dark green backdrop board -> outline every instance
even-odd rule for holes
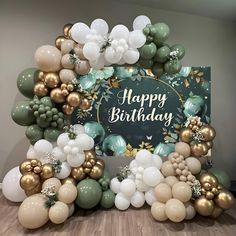
[[[105,130],[106,135],[113,134],[120,134],[132,148],[148,147],[151,151],[161,142],[175,142],[178,138],[178,130],[181,124],[186,121],[188,112],[185,112],[189,109],[195,112],[196,110],[196,115],[201,116],[203,121],[209,123],[210,111],[210,90],[211,84],[209,67],[183,67],[179,74],[172,76],[164,75],[158,78],[151,74],[149,70],[135,67],[108,67],[101,71],[92,71],[89,76],[77,78],[81,84],[81,90],[86,91],[88,96],[94,100],[92,108],[88,111],[84,112],[76,110],[72,116],[72,124],[81,123],[83,124],[89,121],[95,121],[101,124]],[[204,104],[198,104],[198,97]],[[186,104],[186,100],[191,101]]]

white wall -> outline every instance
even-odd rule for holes
[[[162,21],[166,22],[171,28],[170,43],[179,42],[185,46],[187,53],[184,59],[184,65],[208,65],[212,67],[212,123],[217,132],[213,154],[215,165],[225,170],[230,174],[231,178],[236,179],[236,171],[233,170],[236,166],[236,150],[234,142],[235,120],[236,111],[235,108],[235,102],[236,80],[235,76],[236,30],[235,23],[228,21],[222,21],[185,14],[166,11],[118,2],[119,1],[78,1],[80,0],[68,1],[45,0],[37,1],[23,1],[1,0],[0,5],[0,90],[1,112],[0,133],[1,137],[0,148],[0,181],[9,169],[17,165],[25,158],[27,149],[29,144],[24,135],[25,128],[17,125],[11,120],[10,114],[11,108],[15,102],[24,98],[17,92],[16,81],[17,76],[23,69],[34,66],[33,56],[36,48],[44,44],[53,44],[56,37],[61,34],[61,29],[65,23],[82,21],[89,23],[94,19],[99,17],[103,18],[109,22],[111,26],[122,23],[130,27],[135,16],[142,14],[148,15],[153,22]],[[117,159],[113,158],[108,160],[109,169],[113,169],[116,166],[120,165],[125,159]]]

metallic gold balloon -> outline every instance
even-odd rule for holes
[[[42,172],[40,174],[43,179],[47,179],[53,177],[54,175],[54,170],[51,164],[44,164],[42,167]]]
[[[41,162],[36,159],[32,159],[30,162],[32,167],[41,166]]]
[[[198,213],[203,216],[209,216],[213,213],[214,207],[214,202],[211,200],[206,199],[204,196],[201,196],[201,197],[196,200],[195,199],[194,206],[195,208]]]
[[[90,177],[94,179],[99,179],[103,174],[103,167],[99,165],[95,164],[91,170],[91,172],[89,174]]]
[[[207,141],[209,142],[205,142],[205,143],[210,150],[213,146],[213,142],[211,141]]]
[[[41,166],[37,166],[33,168],[33,171],[36,175],[37,174],[41,173],[42,169],[42,167]]]
[[[91,106],[91,105],[90,101],[86,98],[82,98],[81,101],[80,105],[79,106],[80,109],[84,110],[88,110]]]
[[[30,160],[26,160],[22,162],[19,167],[21,174],[24,174],[31,171],[33,168],[31,166]]]
[[[85,174],[89,174],[91,172],[91,168],[84,168],[83,170]]]
[[[87,168],[90,169],[94,166],[89,162],[91,161],[85,161],[83,164],[83,168]]]
[[[92,159],[96,159],[96,153],[92,150],[88,150],[90,151],[84,151],[85,156],[85,160],[87,161]]]
[[[199,180],[202,186],[203,184],[203,187],[205,183],[209,183],[212,187],[217,187],[218,185],[218,181],[216,177],[208,173],[204,173],[200,176]]]
[[[205,190],[208,191],[212,189],[212,185],[208,182],[204,182],[202,185]]]
[[[77,183],[75,179],[71,177],[67,177],[67,178],[61,180],[62,185],[63,184],[67,184],[66,183],[72,184],[76,186],[77,184]]]
[[[59,49],[60,49],[62,42],[63,42],[67,39],[63,36],[58,36],[55,41],[55,46]]]
[[[48,90],[43,82],[39,82],[37,83],[36,83],[34,87],[34,91],[35,95],[42,97],[42,96],[46,96],[48,94]]]
[[[179,138],[180,136],[181,141],[188,143],[190,143],[192,141],[194,133],[190,128],[182,128],[180,131]]]
[[[211,215],[212,218],[216,218],[220,216],[223,212],[223,209],[219,207],[216,205],[215,205],[214,209]]]
[[[50,95],[51,99],[55,102],[58,103],[64,103],[65,101],[65,97],[64,97],[60,88],[55,88],[51,91]]]
[[[31,172],[30,172],[28,173],[27,173],[23,175],[22,176],[20,180],[20,186],[23,188],[21,189],[28,190],[33,190],[36,186],[40,184],[40,177],[38,175]]]
[[[68,84],[67,86],[67,90],[71,92],[75,89],[74,88],[73,84]]]
[[[44,83],[46,86],[46,87],[50,88],[54,88],[58,87],[59,83],[60,83],[60,79],[58,74],[53,72],[48,73],[46,74],[44,79]]]
[[[214,198],[214,194],[210,191],[207,191],[205,194],[206,199],[211,200]]]
[[[40,182],[34,189],[30,190],[25,190],[26,195],[29,196],[33,195],[37,193],[40,193],[42,189],[42,185]]]
[[[69,106],[71,105],[66,104],[65,103],[62,107],[63,112],[67,115],[71,115],[73,113],[74,109],[74,107]]]
[[[98,165],[102,167],[104,170],[105,166],[105,162],[101,159],[97,159],[96,161],[96,165]]]
[[[191,146],[191,151],[192,155],[196,157],[200,157],[206,155],[208,152],[208,148],[206,144],[204,143],[197,143],[192,145]]]
[[[83,179],[87,176],[86,175],[84,172],[83,167],[74,167],[76,168],[72,168],[71,172],[71,176],[76,180],[78,181]]]
[[[219,190],[215,187],[214,186],[211,190],[211,192],[215,195],[217,195],[219,192]]]
[[[38,80],[42,82],[44,82],[44,78],[45,74],[43,71],[40,71],[38,75]]]
[[[77,92],[71,92],[68,96],[66,100],[67,100],[67,102],[70,106],[75,107],[79,106],[79,105],[81,101],[81,97],[79,93]]]
[[[204,126],[202,126],[200,130],[202,135],[203,135],[204,139],[204,141],[211,141],[215,138],[216,134],[215,129],[212,127],[208,125]]]
[[[71,36],[71,35],[70,31],[73,25],[74,24],[69,23],[65,25],[64,25],[63,29],[63,33],[66,38],[70,38]]]
[[[235,199],[232,193],[227,190],[221,190],[218,195],[217,195],[215,199],[215,203],[220,207],[225,210],[229,209],[234,205]]]

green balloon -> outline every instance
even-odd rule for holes
[[[177,51],[178,52],[177,55],[178,59],[182,59],[184,57],[185,53],[185,49],[182,45],[178,44],[175,45],[174,44],[171,48],[171,51]]]
[[[102,207],[107,208],[107,209],[112,207],[114,204],[115,199],[115,195],[114,192],[113,192],[109,189],[107,190],[102,193],[102,197],[100,203]]]
[[[36,119],[29,105],[29,101],[20,101],[19,103],[18,101],[12,109],[11,114],[12,119],[16,122],[14,123],[16,123],[22,126],[28,126],[34,124],[36,121]]]
[[[163,64],[157,63],[155,63],[152,68],[153,69],[151,69],[153,74],[157,76],[161,76],[164,72],[164,68]]]
[[[34,86],[38,79],[39,70],[35,68],[30,68],[23,70],[18,76],[17,81],[17,85],[18,89],[24,96],[29,98],[33,98],[34,94]]]
[[[227,173],[224,171],[217,168],[212,168],[207,171],[217,177],[218,180],[220,184],[222,184],[225,188],[229,189],[231,185],[231,182],[229,177]]]
[[[45,129],[44,134],[44,139],[45,139],[50,142],[56,142],[58,137],[62,132],[63,131],[61,131],[56,128],[48,127],[50,128]]]
[[[154,25],[155,29],[156,27],[156,32],[154,38],[154,42],[157,44],[164,43],[162,42],[166,41],[170,33],[170,30],[168,25],[164,23],[157,23],[155,24]]]
[[[50,122],[45,119],[41,119],[43,118],[38,117],[36,120],[39,127],[44,128],[46,128],[50,126]]]
[[[77,186],[78,196],[77,194],[76,204],[83,209],[90,209],[96,206],[100,201],[102,196],[102,192],[101,188],[99,184],[96,180],[92,179],[85,179],[81,181],[80,181],[78,185]]]
[[[150,69],[151,68],[153,64],[153,60],[149,59],[151,60],[141,60],[143,59],[139,60],[139,63],[140,67],[144,68],[145,69]]]
[[[167,61],[170,53],[171,52],[170,48],[166,46],[163,46],[158,49],[154,58],[154,61],[156,61],[160,63],[163,63]]]
[[[38,140],[43,139],[43,129],[42,129],[37,125],[36,124],[34,125],[28,126],[25,132],[26,137],[30,140],[31,144],[33,144],[38,141]]]
[[[156,53],[157,49],[155,44],[153,43],[148,43],[150,44],[146,44],[140,48],[140,53],[141,59],[149,60],[150,59],[154,57]]]
[[[164,66],[164,69],[166,73],[172,75],[178,73],[181,69],[182,66],[180,62],[181,61],[175,60],[171,61],[167,61]]]
[[[106,170],[104,170],[103,173],[102,177],[98,180],[99,184],[100,184],[103,191],[107,190],[109,188],[110,180],[110,175],[108,171]]]
[[[47,107],[53,108],[55,106],[50,97],[48,96],[44,96],[46,97],[42,97],[40,100],[40,102],[45,106],[49,106]]]

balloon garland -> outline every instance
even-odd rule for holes
[[[19,208],[18,217],[19,221],[23,227],[30,229],[38,228],[46,224],[49,220],[55,224],[60,224],[73,214],[76,205],[83,209],[91,209],[100,204],[104,208],[110,208],[114,206],[120,210],[126,210],[131,205],[137,208],[141,207],[146,203],[151,206],[151,214],[157,221],[164,221],[168,219],[174,222],[192,219],[197,212],[201,215],[216,218],[224,211],[232,207],[234,203],[234,196],[225,188],[229,187],[229,178],[222,170],[213,169],[206,172],[201,171],[202,158],[212,149],[215,129],[199,120],[204,103],[199,96],[192,96],[184,104],[184,113],[188,120],[180,129],[179,134],[180,141],[175,144],[161,144],[154,150],[154,154],[147,150],[143,149],[134,152],[136,158],[130,162],[129,166],[121,167],[117,177],[112,179],[106,170],[104,161],[96,156],[94,149],[94,138],[98,137],[91,131],[95,124],[99,134],[103,143],[103,148],[121,154],[125,151],[123,147],[125,142],[120,135],[110,135],[106,137],[103,129],[92,122],[88,122],[83,126],[79,124],[73,126],[69,124],[69,117],[76,108],[83,110],[89,110],[92,103],[91,98],[81,88],[84,75],[88,75],[91,69],[99,70],[110,65],[137,65],[150,70],[154,75],[159,76],[164,73],[171,74],[178,73],[181,69],[181,60],[185,54],[184,46],[178,44],[171,46],[165,43],[170,33],[169,27],[164,23],[152,24],[149,18],[145,16],[138,16],[133,23],[133,29],[131,33],[125,25],[116,25],[110,32],[107,23],[101,19],[94,20],[89,27],[85,23],[65,24],[62,35],[55,40],[55,46],[45,45],[37,49],[35,53],[35,59],[38,69],[30,68],[21,72],[17,79],[17,86],[20,92],[30,100],[19,102],[13,107],[11,117],[18,125],[27,126],[25,133],[31,144],[27,153],[27,159],[7,173],[3,181],[2,188],[4,196],[9,200],[15,202],[22,202]],[[118,142],[123,145],[118,146],[112,145],[110,141]]]

